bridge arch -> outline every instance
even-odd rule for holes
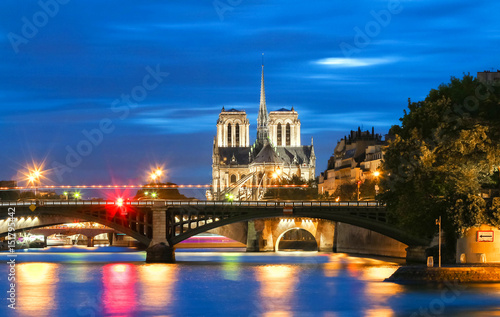
[[[289,249],[301,250],[310,251],[317,251],[319,247],[319,242],[315,236],[308,230],[304,228],[300,227],[294,227],[285,230],[277,237],[276,242],[274,247],[275,251],[280,251],[288,248]],[[288,243],[284,243],[286,240],[283,239],[290,234],[299,234],[295,241],[302,241],[304,242]],[[300,239],[302,235],[307,239]]]
[[[43,225],[37,224],[33,224],[17,228],[16,232],[24,230],[39,228],[45,226],[77,221],[86,222],[93,222],[101,224],[113,229],[118,232],[123,233],[135,239],[146,246],[150,243],[152,236],[152,231],[150,221],[152,210],[149,208],[131,208],[126,216],[118,216],[116,209],[112,212],[104,206],[95,206],[93,209],[88,206],[78,206],[69,212],[60,207],[38,207],[34,213],[27,208],[16,207],[16,218],[38,217],[38,219],[45,218],[53,218],[52,222]],[[6,226],[7,214],[6,212],[1,214]],[[0,230],[0,235],[6,235],[6,232]],[[74,221],[67,221],[69,219]]]
[[[400,242],[409,246],[415,246],[428,245],[429,241],[426,239],[414,236],[405,231],[378,219],[380,210],[375,209],[358,212],[331,212],[331,210],[325,209],[316,210],[309,208],[300,208],[294,209],[292,215],[284,215],[282,208],[271,209],[265,208],[255,208],[250,212],[236,214],[226,218],[221,217],[219,220],[204,224],[171,237],[171,241],[173,245],[182,241],[194,235],[222,226],[239,222],[259,219],[276,218],[281,218],[285,217],[329,220],[335,222],[340,222],[349,224],[376,232]],[[217,212],[225,214],[229,208],[222,208]]]

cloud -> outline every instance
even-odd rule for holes
[[[346,133],[351,130],[355,130],[358,126],[362,126],[366,129],[373,126],[378,129],[389,128],[393,125],[398,124],[398,120],[399,114],[397,113],[370,111],[360,111],[356,112],[350,112],[331,114],[319,116],[303,124],[302,133],[317,134],[334,131]]]
[[[372,58],[339,58],[331,57],[329,58],[325,58],[314,61],[315,64],[331,67],[338,68],[361,67],[373,66],[377,65],[393,63],[398,61],[400,59],[392,57]]]

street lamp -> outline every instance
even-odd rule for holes
[[[376,183],[374,187],[375,187],[375,198],[378,194],[379,189],[378,182],[378,177],[380,176],[380,172],[377,170],[373,172],[373,176],[375,177],[375,181]]]
[[[441,267],[441,227],[442,223],[441,220],[441,216],[439,216],[439,219],[436,219],[436,224],[439,227],[438,232],[439,237],[438,235],[439,252],[439,267]]]
[[[152,172],[150,175],[150,177],[152,181],[152,183],[156,183],[156,180],[158,176],[155,172]]]
[[[163,171],[159,168],[157,168],[155,172],[155,174],[159,177],[162,175]]]
[[[37,185],[41,184],[40,183],[40,179],[42,176],[42,172],[40,167],[36,167],[36,165],[33,169],[29,169],[28,178],[28,184],[30,184],[34,187],[34,191],[35,197],[36,199],[37,191]]]
[[[150,180],[151,178],[152,183],[156,183],[160,181],[161,181],[161,176],[163,175],[163,171],[162,168],[158,167],[157,168],[152,170],[149,175]]]

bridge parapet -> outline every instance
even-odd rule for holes
[[[201,201],[159,200],[125,200],[119,204],[134,206],[153,206],[157,207],[164,206],[226,206],[259,207],[282,207],[286,206],[293,207],[383,207],[384,205],[377,201],[289,201],[280,201],[276,200],[268,201]],[[103,201],[97,200],[30,200],[28,201],[0,201],[0,206],[10,207],[35,205],[36,206],[107,206],[109,205],[116,206],[118,202],[110,200]]]

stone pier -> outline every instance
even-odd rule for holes
[[[167,207],[163,206],[156,206],[152,208],[152,221],[153,225],[152,240],[149,246],[146,250],[146,263],[175,263],[175,255],[174,248],[170,246],[166,238],[167,234],[167,224],[166,219]]]

